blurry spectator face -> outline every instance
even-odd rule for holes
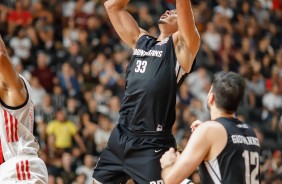
[[[218,0],[219,4],[223,7],[227,7],[228,3],[227,0]]]
[[[102,130],[103,129],[105,131],[111,130],[111,126],[112,124],[110,120],[107,116],[101,115],[100,114],[99,120],[99,124]]]
[[[250,7],[248,2],[246,1],[244,1],[242,5],[242,8],[243,12],[247,13],[248,12],[249,12]]]
[[[70,166],[72,161],[72,157],[70,153],[65,152],[64,154],[63,152],[62,159],[62,165],[66,166]]]
[[[42,10],[42,6],[43,7],[41,2],[39,1],[35,1],[33,5],[33,9],[34,11],[38,11]]]
[[[97,107],[96,101],[93,99],[92,99],[88,102],[88,106],[89,110],[96,110],[96,105]]]
[[[86,181],[86,175],[82,173],[83,174],[79,174],[76,178],[76,183],[79,184],[84,184]]]
[[[68,98],[67,103],[67,107],[70,109],[75,109],[77,107],[77,103],[76,99],[72,98]]]
[[[209,22],[207,25],[207,31],[213,33],[215,32],[215,27],[213,22]]]
[[[272,88],[272,90],[273,94],[278,95],[280,94],[279,88],[278,84],[274,84]]]
[[[73,18],[70,18],[68,21],[68,28],[75,28],[75,22]]]
[[[88,34],[87,31],[84,30],[80,30],[79,33],[79,41],[82,42],[87,41]]]
[[[37,63],[39,68],[44,68],[45,67],[47,63],[47,59],[45,54],[43,53],[39,53],[37,59]]]
[[[250,42],[248,38],[246,37],[245,36],[242,40],[242,48],[249,48],[250,46]]]
[[[265,38],[263,39],[259,42],[259,46],[260,50],[264,51],[265,50],[266,50],[269,45],[269,39]]]
[[[224,36],[224,45],[229,48],[230,47],[232,46],[232,41],[233,43],[231,35],[228,34]]]
[[[51,96],[48,94],[44,96],[43,100],[43,104],[48,105],[50,105],[52,101],[51,100]]]
[[[34,77],[33,77],[31,81],[31,86],[34,87],[40,87],[41,86],[39,81],[38,78]]]
[[[120,99],[116,96],[115,96],[111,98],[109,104],[110,109],[112,110],[116,109],[114,110],[118,110],[120,107]]]
[[[72,68],[68,63],[64,63],[62,67],[62,73],[65,75],[72,75]]]
[[[62,88],[59,86],[54,86],[54,89],[53,90],[54,94],[59,95],[57,94],[62,94]]]
[[[93,30],[94,30],[98,29],[101,25],[101,24],[100,20],[96,17],[92,16],[93,17],[89,17],[87,21],[87,25],[88,29]]]
[[[19,39],[20,38],[24,38],[26,34],[26,31],[22,28],[21,28],[18,34]]]
[[[17,0],[15,4],[15,9],[18,11],[22,10],[23,6],[21,0]]]
[[[264,56],[262,61],[264,66],[268,67],[270,64],[271,59],[269,55],[266,55]]]
[[[77,55],[79,51],[79,48],[78,43],[74,42],[72,42],[72,44],[70,46],[69,51],[71,55]]]
[[[92,168],[94,164],[94,159],[92,155],[85,155],[84,160],[84,165],[89,168]]]
[[[63,110],[58,110],[56,116],[57,120],[60,122],[64,122],[66,119],[65,120],[66,114]]]

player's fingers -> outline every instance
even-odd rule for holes
[[[169,150],[169,152],[175,153],[175,149],[171,147]]]
[[[190,127],[192,132],[202,123],[200,120],[197,120],[193,122]]]

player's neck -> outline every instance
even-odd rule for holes
[[[172,34],[169,34],[161,33],[158,38],[157,41],[160,41],[170,36]]]
[[[234,115],[236,114],[232,113],[233,114],[227,113],[218,109],[214,109],[212,113],[211,111],[211,120],[214,120],[222,117],[229,118],[233,118],[236,116]]]

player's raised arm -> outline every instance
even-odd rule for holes
[[[136,43],[138,39],[141,35],[146,33],[146,31],[140,28],[139,27],[134,19],[126,9],[125,9],[129,1],[130,0],[109,0],[104,3],[105,7],[111,22],[114,28],[122,40],[126,43],[132,48],[134,48]]]
[[[26,91],[22,80],[16,71],[12,63],[11,62],[7,52],[6,49],[4,42],[1,36],[0,37],[0,97],[2,101],[6,104],[10,106],[18,106],[23,104],[26,99]]]
[[[194,59],[198,51],[200,44],[200,37],[198,31],[196,27],[193,13],[190,0],[176,0],[177,20],[178,28],[178,32],[176,32],[173,36],[175,47],[176,55],[179,62],[182,67],[186,72],[190,72]]]

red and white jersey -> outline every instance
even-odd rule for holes
[[[6,161],[14,157],[21,155],[37,155],[38,149],[39,151],[39,146],[33,134],[34,118],[34,113],[33,104],[31,100],[31,87],[25,78],[21,76],[24,82],[27,92],[27,98],[25,102],[21,106],[17,107],[10,107],[5,104],[1,100],[0,109],[0,165],[4,161]],[[1,158],[3,154],[3,158]]]

